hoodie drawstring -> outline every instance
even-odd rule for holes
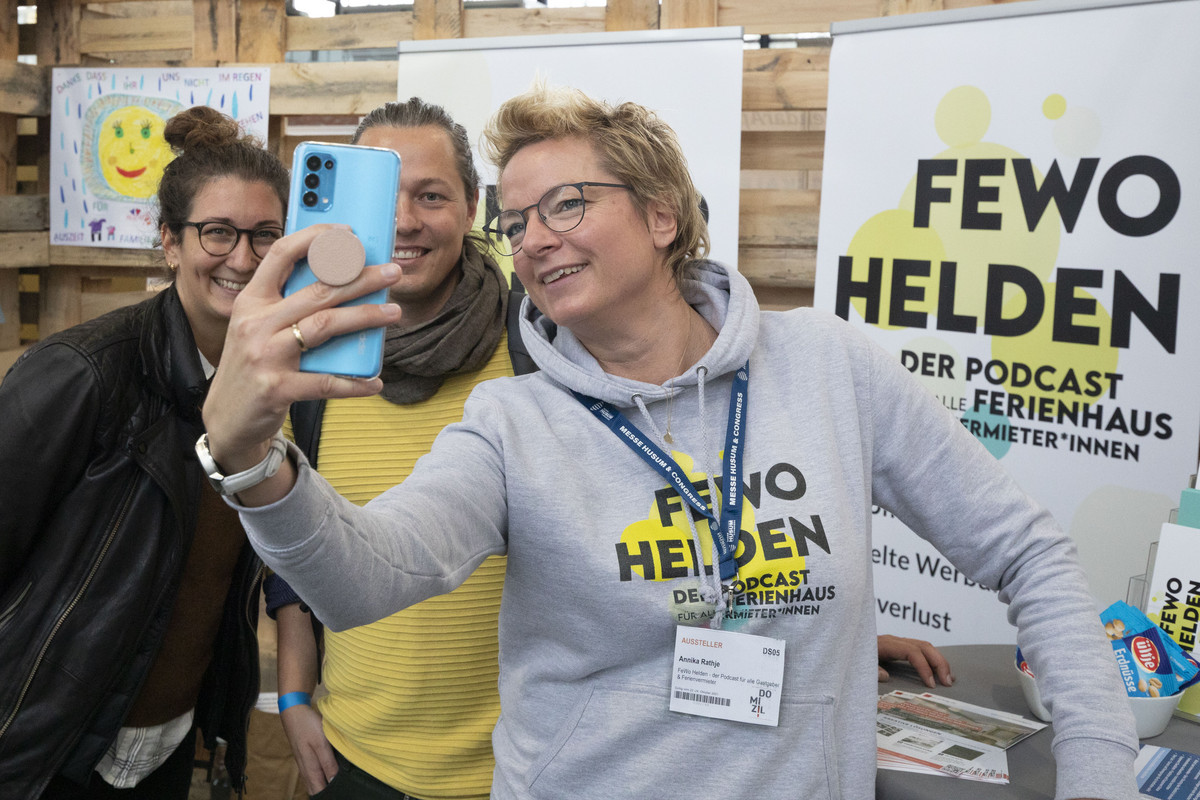
[[[712,573],[706,575],[703,566],[702,546],[699,532],[693,515],[685,506],[684,513],[688,521],[697,558],[701,598],[714,606],[715,615],[711,623],[712,628],[720,629],[727,606],[725,595],[722,589],[716,556],[716,543],[711,541]],[[705,423],[705,380],[708,368],[699,364],[696,368],[698,379],[700,429],[701,433],[701,451],[705,460],[710,459],[708,427]],[[631,398],[656,439],[663,444],[665,452],[671,452],[671,445],[665,438],[649,412],[641,394],[634,394]],[[711,469],[703,469],[709,493],[709,504],[713,513],[719,515],[720,509]]]

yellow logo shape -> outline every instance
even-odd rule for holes
[[[690,525],[686,515],[694,512],[674,491],[665,486],[656,493],[645,519],[632,523],[621,533],[620,546],[630,572],[644,579],[659,581],[698,576],[703,568],[706,572],[713,564],[713,542],[708,519],[701,517],[695,520],[701,551],[697,559]],[[743,503],[740,526],[742,535],[735,551],[735,558],[741,565],[737,574],[743,579],[776,573],[782,570],[805,571],[806,560],[801,554],[793,535],[784,530],[760,532],[754,508],[748,500]],[[673,450],[673,457],[701,495],[709,500],[710,507],[720,508],[719,482],[715,502],[707,497],[706,473],[694,469],[694,461],[687,455]],[[747,535],[753,550],[748,556],[746,548]]]

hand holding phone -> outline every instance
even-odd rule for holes
[[[391,262],[395,235],[395,215],[401,165],[399,156],[390,149],[303,141],[294,153],[286,232],[290,233],[318,223],[338,223],[348,225],[361,244],[366,265]],[[300,371],[326,373],[349,377],[372,378],[381,372],[384,328],[373,328],[338,336],[303,353],[300,360]],[[317,281],[308,257],[298,261],[284,288],[284,296],[289,295]],[[386,303],[388,290],[384,289],[343,304]]]

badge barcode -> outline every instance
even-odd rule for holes
[[[726,698],[677,690],[674,693],[674,698],[716,705],[727,706],[731,706],[731,700]]]

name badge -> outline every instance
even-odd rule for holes
[[[777,726],[782,689],[785,645],[784,640],[727,631],[682,626],[677,628],[670,705],[670,711],[760,725]]]

